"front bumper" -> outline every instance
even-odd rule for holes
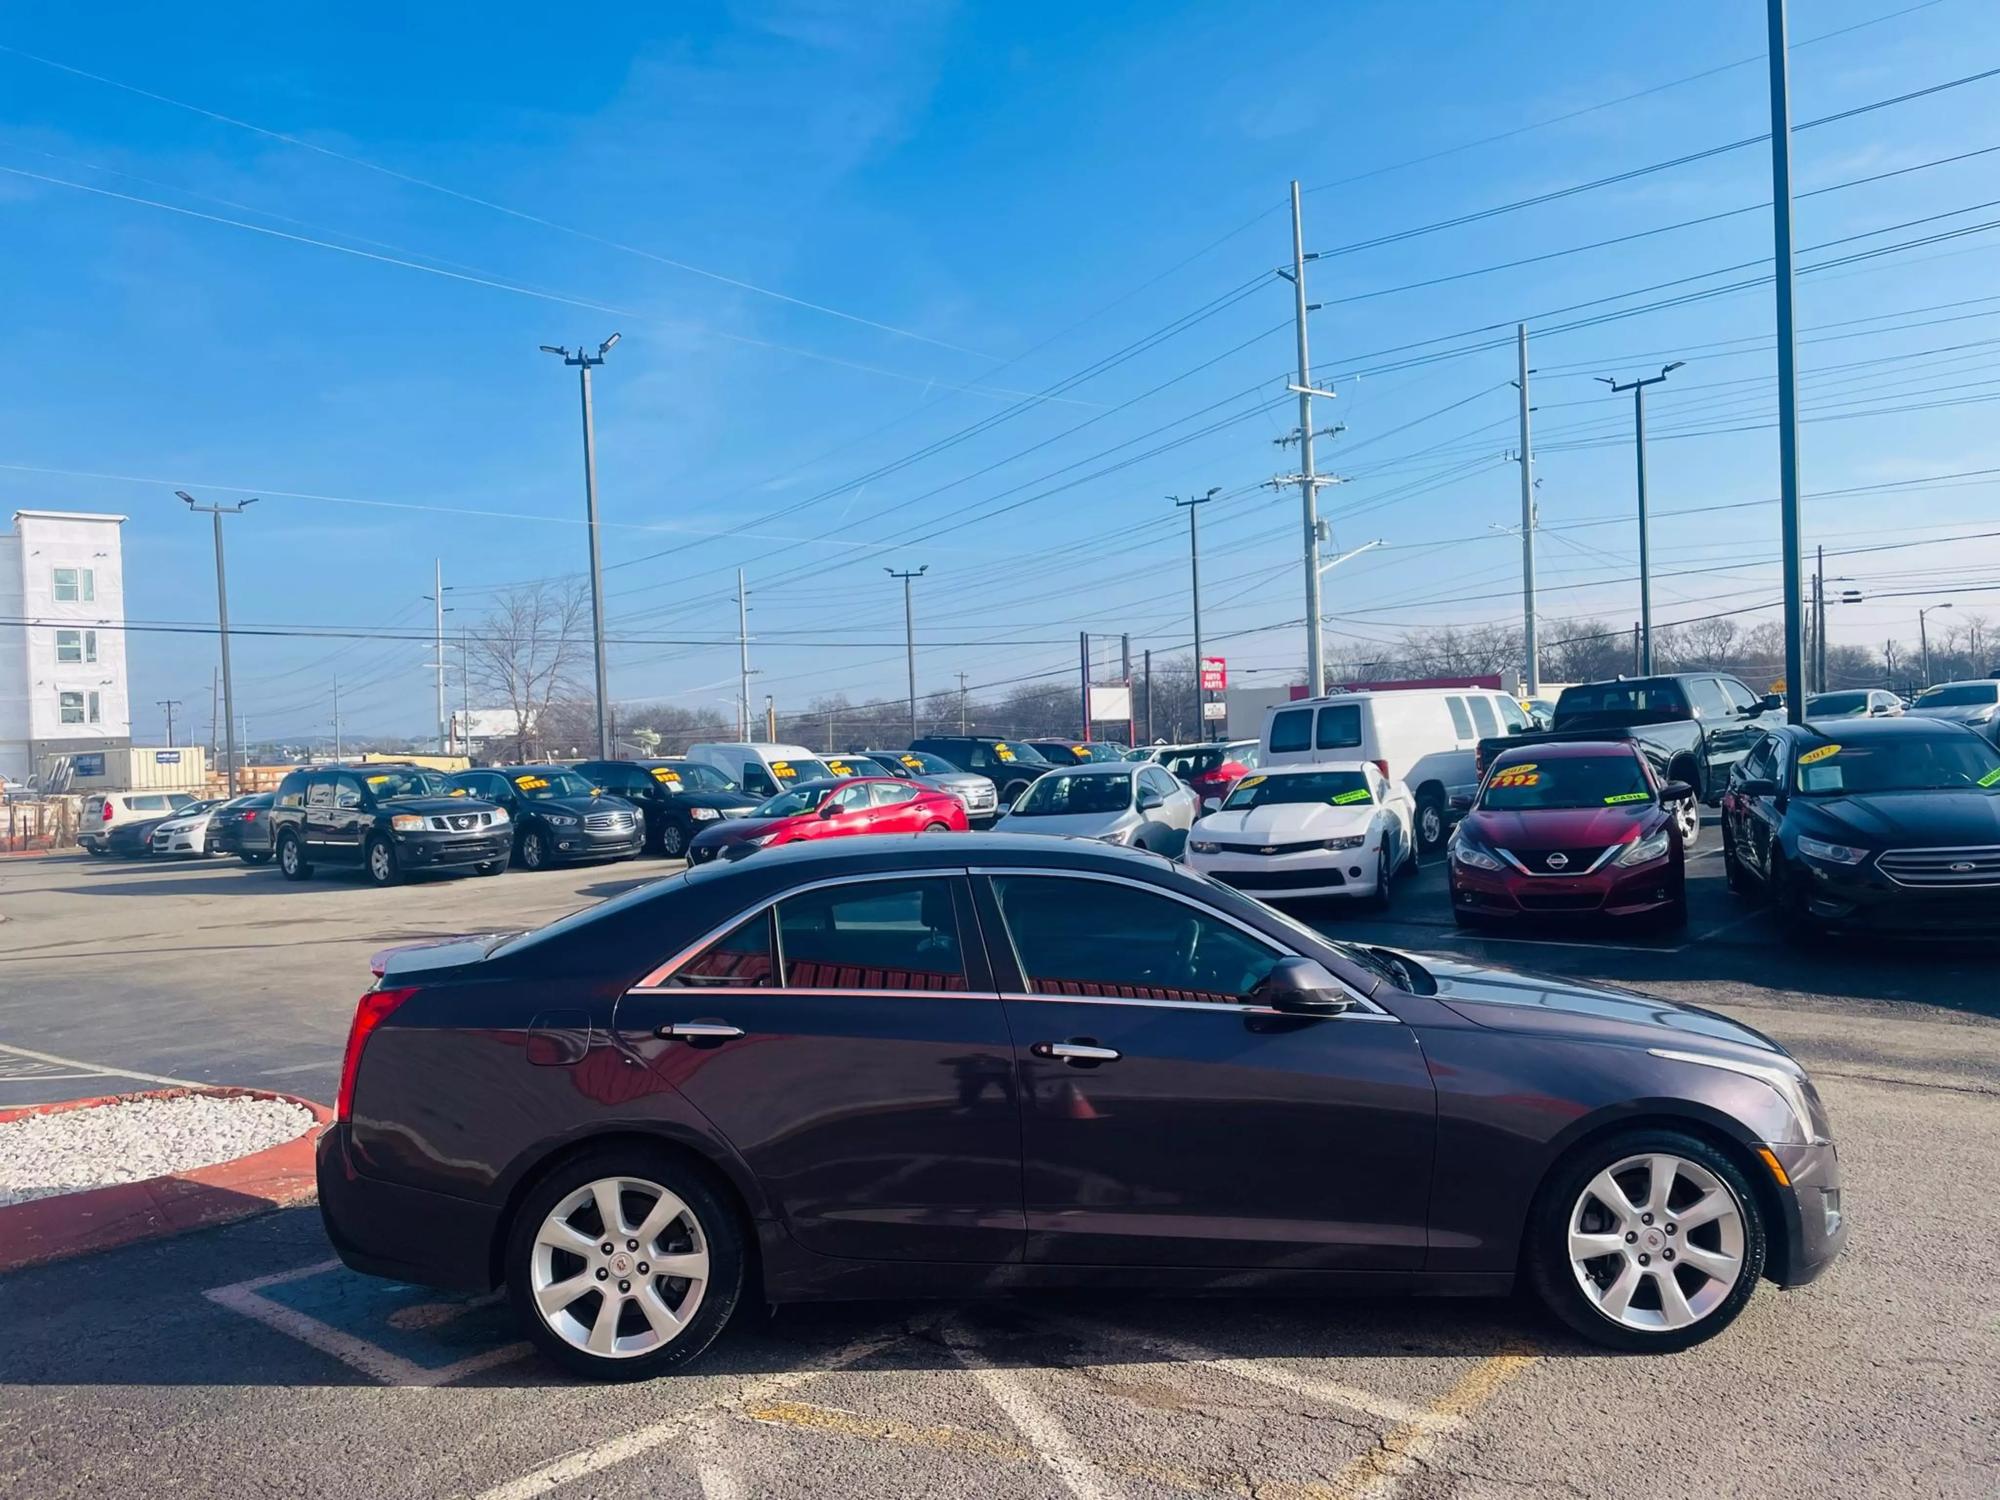
[[[1593,914],[1616,918],[1634,917],[1661,910],[1675,901],[1683,883],[1669,855],[1628,870],[1611,865],[1590,873],[1573,876],[1524,875],[1513,871],[1487,871],[1450,860],[1449,880],[1453,905],[1463,913],[1501,917],[1533,917]]]
[[[1790,868],[1804,873],[1806,910],[1817,921],[1840,928],[1884,933],[1986,935],[2000,927],[2000,887],[1907,886],[1896,883],[1873,868],[1873,861],[1859,868],[1830,868],[1810,859],[1797,859]]]
[[[429,831],[394,834],[394,842],[400,866],[406,869],[447,868],[479,865],[510,858],[512,850],[511,830],[503,826],[498,830],[482,830],[476,834],[448,833]]]
[[[156,855],[204,855],[208,852],[205,837],[198,837],[190,832],[183,831],[164,836],[155,832],[150,841],[151,852]]]
[[[1768,1147],[1784,1169],[1791,1185],[1778,1191],[1784,1222],[1783,1244],[1774,1246],[1765,1274],[1780,1286],[1800,1286],[1814,1280],[1829,1267],[1845,1245],[1849,1225],[1843,1210],[1837,1149],[1831,1141],[1809,1145],[1775,1145]]]
[[[1336,851],[1321,849],[1266,855],[1224,851],[1212,854],[1187,853],[1183,859],[1187,867],[1253,896],[1281,899],[1335,896],[1366,897],[1376,894],[1376,854],[1370,847]]]
[[[317,1195],[324,1228],[341,1261],[357,1271],[456,1292],[481,1293],[493,1286],[493,1247],[500,1214],[494,1208],[457,1197],[364,1177],[355,1168],[349,1148],[349,1126],[335,1123],[323,1132],[316,1147]]]
[[[584,829],[550,829],[549,836],[554,855],[559,861],[574,862],[632,857],[642,851],[644,843],[644,829],[636,824],[630,831],[600,832]]]

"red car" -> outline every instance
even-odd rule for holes
[[[1211,799],[1218,803],[1225,800],[1238,781],[1261,764],[1261,743],[1255,739],[1194,747],[1166,758],[1167,768],[1185,782],[1206,805]]]
[[[727,852],[746,853],[752,849],[807,839],[865,834],[967,831],[966,807],[955,795],[909,780],[880,776],[810,781],[781,792],[742,817],[709,822],[689,843],[689,863],[709,861]]]
[[[1524,916],[1597,914],[1620,919],[1644,918],[1666,928],[1685,925],[1684,845],[1672,810],[1694,793],[1684,782],[1659,783],[1645,757],[1629,742],[1576,742],[1512,748],[1495,757],[1473,799],[1453,799],[1465,812],[1450,842],[1449,875],[1454,917],[1461,926]]]

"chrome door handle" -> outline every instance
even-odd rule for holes
[[[1099,1063],[1119,1060],[1121,1055],[1116,1049],[1074,1041],[1068,1042],[1045,1042],[1033,1044],[1030,1050],[1032,1054],[1040,1057],[1058,1059],[1073,1063]]]
[[[722,1040],[740,1038],[745,1034],[742,1029],[725,1023],[696,1021],[673,1023],[660,1027],[656,1034],[663,1039],[693,1040]]]

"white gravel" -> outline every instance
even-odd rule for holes
[[[193,1095],[180,1098],[141,1100],[32,1116],[0,1125],[0,1206],[76,1191],[171,1174],[232,1160],[297,1138],[313,1126],[313,1115],[299,1106],[278,1100]]]

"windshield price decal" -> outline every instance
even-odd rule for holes
[[[1015,759],[1014,752],[1006,744],[995,744],[994,751],[996,757],[1002,761],[1010,762]]]
[[[462,787],[455,787],[449,790],[448,795],[452,797],[465,797],[469,795],[468,791]]]
[[[772,761],[769,767],[773,775],[782,779],[791,779],[796,777],[796,770],[786,761]]]
[[[851,776],[860,774],[853,769],[849,763],[839,759],[829,759],[825,762],[836,775],[843,776]]]
[[[1636,791],[1606,796],[1604,800],[1605,804],[1610,805],[1638,802],[1647,802],[1651,800],[1651,794],[1643,791]]]
[[[1350,790],[1336,794],[1330,800],[1331,804],[1336,806],[1353,804],[1372,800],[1372,793],[1365,787]]]
[[[534,790],[545,789],[550,785],[549,780],[532,774],[515,777],[515,785],[522,790]]]
[[[923,762],[914,755],[905,755],[900,758],[902,764],[914,771],[920,771],[924,769]]]
[[[1240,779],[1237,784],[1238,789],[1256,786],[1268,779],[1261,774]]]
[[[371,787],[377,787],[390,782],[393,778],[386,774],[367,776],[367,784]]]
[[[1980,777],[1976,783],[1981,787],[1992,787],[2000,784],[2000,767],[1996,767]]]
[[[1843,747],[1838,744],[1828,744],[1801,754],[1798,758],[1798,765],[1803,766],[1812,765],[1830,758],[1838,754]]]
[[[678,783],[681,779],[679,773],[671,768],[660,767],[653,768],[651,774],[659,782],[669,784]]]
[[[1538,762],[1507,766],[1495,774],[1491,785],[1499,788],[1533,786],[1539,784]]]

